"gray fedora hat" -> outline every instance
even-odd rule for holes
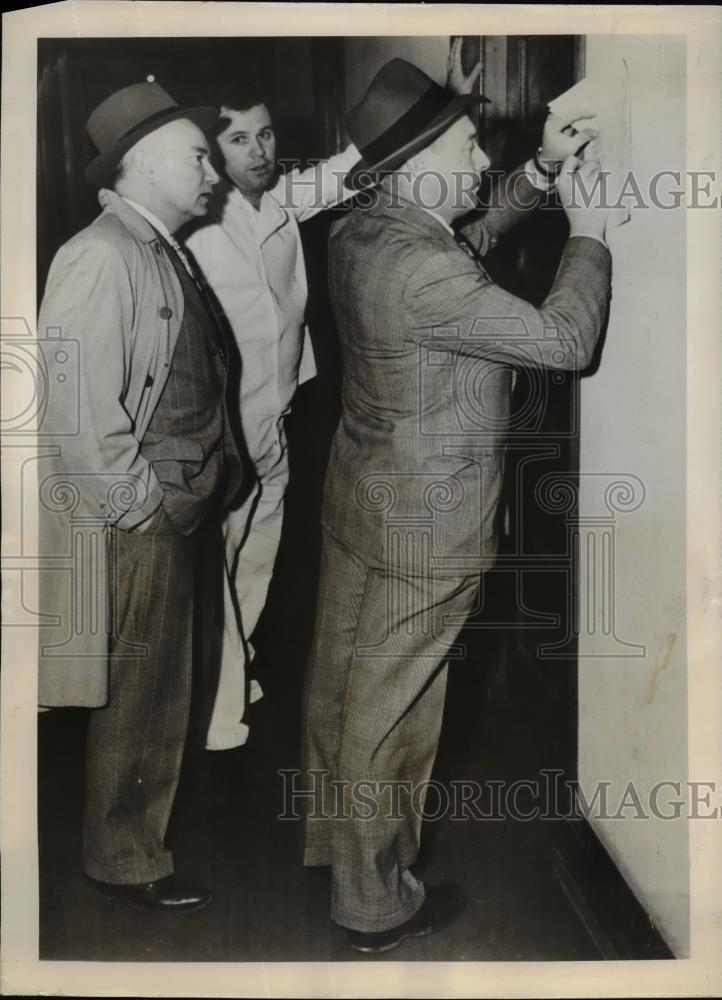
[[[346,124],[348,134],[358,149],[362,158],[345,177],[344,184],[350,188],[360,188],[376,184],[383,175],[396,169],[414,153],[428,145],[443,132],[472,105],[490,101],[485,96],[468,94],[457,95],[437,84],[419,68],[400,58],[395,58],[381,68],[373,80],[362,100],[347,113]]]
[[[160,85],[154,82],[143,82],[126,87],[112,94],[96,107],[89,117],[85,128],[100,154],[86,167],[85,177],[91,184],[100,187],[112,180],[114,171],[125,153],[142,138],[169,122],[183,118],[189,119],[205,131],[212,127],[218,119],[218,109],[208,107],[181,108]]]

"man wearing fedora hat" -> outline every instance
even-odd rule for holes
[[[341,344],[343,367],[343,411],[330,454],[322,513],[323,541],[317,617],[304,698],[305,865],[332,867],[331,919],[347,929],[349,945],[366,953],[386,952],[408,937],[426,935],[455,919],[467,904],[463,887],[452,881],[426,887],[411,871],[418,852],[424,799],[438,744],[449,659],[463,655],[455,640],[465,620],[478,603],[480,573],[492,566],[497,546],[497,518],[514,367],[579,370],[588,365],[604,321],[610,286],[610,255],[604,239],[606,211],[575,197],[575,182],[592,189],[599,168],[574,156],[594,132],[570,128],[572,121],[591,116],[581,108],[572,120],[549,117],[535,158],[497,183],[487,213],[460,232],[451,226],[478,205],[477,190],[490,161],[477,144],[475,127],[465,112],[479,98],[449,93],[408,62],[396,58],[379,71],[361,102],[347,116],[347,130],[364,158],[345,181],[365,193],[356,208],[333,226],[330,242],[330,291]],[[570,232],[553,288],[539,309],[492,283],[482,258],[503,234],[535,208],[554,184],[568,216]]]
[[[42,622],[40,639],[39,702],[44,707],[81,706],[90,708],[82,859],[90,888],[103,896],[160,912],[188,912],[206,906],[212,894],[176,875],[165,837],[188,728],[192,666],[201,624],[206,637],[220,634],[222,623],[208,620],[204,594],[217,601],[222,569],[221,512],[240,487],[241,464],[225,408],[226,345],[191,265],[172,235],[182,224],[204,213],[216,177],[204,133],[218,118],[214,108],[181,108],[151,78],[113,93],[91,113],[86,127],[99,153],[86,169],[86,179],[98,189],[103,213],[59,250],[50,268],[38,328],[58,334],[46,356],[50,391],[39,434],[44,447],[39,471],[41,552],[46,564],[40,583]],[[76,401],[79,421],[72,434],[57,436],[71,399]],[[70,365],[62,341],[78,345],[78,364]],[[205,666],[212,666],[213,650],[207,649]]]
[[[227,571],[225,592],[226,606],[221,672],[207,740],[208,749],[224,750],[246,743],[249,729],[244,716],[246,700],[246,666],[255,656],[251,638],[264,606],[280,540],[289,466],[284,424],[297,386],[316,375],[315,360],[305,321],[307,282],[299,225],[353,193],[342,181],[360,158],[353,142],[342,152],[305,170],[293,169],[278,176],[273,119],[263,93],[246,81],[220,80],[208,91],[221,113],[214,135],[224,166],[225,177],[215,188],[207,217],[196,222],[186,241],[227,317],[241,356],[239,402],[244,441],[257,476],[253,489],[239,507],[229,512],[224,525]],[[454,89],[471,88],[481,69],[478,64],[467,74],[462,70],[460,37],[450,50],[447,85]],[[251,702],[262,694],[256,677],[247,685]]]

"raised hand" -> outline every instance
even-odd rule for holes
[[[462,65],[463,36],[455,36],[452,42],[447,61],[447,79],[446,84],[447,88],[457,94],[470,94],[481,72],[481,61],[477,62],[468,75],[464,73]]]
[[[575,156],[586,143],[598,136],[598,130],[591,128],[585,128],[576,132],[572,123],[582,120],[595,118],[595,112],[584,108],[579,108],[562,116],[550,113],[545,123],[541,148],[539,155],[540,160],[552,163],[558,163],[570,156]]]
[[[600,181],[600,167],[598,161],[588,160],[583,163],[576,157],[572,155],[565,159],[556,183],[559,199],[568,218],[570,229],[570,236],[580,235],[595,236],[604,240],[609,211],[604,199],[604,188]]]

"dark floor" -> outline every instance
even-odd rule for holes
[[[199,913],[173,917],[147,914],[95,897],[82,884],[80,853],[85,713],[63,709],[39,716],[39,827],[41,884],[40,957],[46,959],[117,961],[356,961],[361,957],[344,946],[343,932],[329,921],[329,875],[326,869],[304,869],[301,863],[301,823],[277,817],[288,810],[281,771],[298,767],[299,706],[305,655],[310,635],[317,542],[318,465],[324,459],[324,437],[310,409],[301,425],[315,447],[300,450],[307,469],[290,495],[286,534],[267,613],[258,634],[259,670],[266,696],[250,709],[251,738],[245,748],[223,753],[189,752],[169,832],[178,869],[214,889],[215,903]],[[653,927],[599,847],[578,822],[455,818],[448,816],[425,824],[420,873],[424,879],[457,878],[469,891],[470,907],[453,926],[431,938],[408,940],[389,960],[516,961],[671,957]],[[503,633],[496,632],[496,647],[474,640],[469,661],[451,667],[444,725],[435,775],[439,781],[535,779],[542,768],[558,763],[538,734],[545,729],[529,725],[528,709],[518,701],[498,667]],[[427,809],[435,806],[431,792]]]
[[[359,958],[343,945],[343,934],[328,918],[329,878],[327,870],[302,868],[299,822],[277,817],[290,809],[279,770],[298,767],[298,687],[293,681],[287,686],[268,677],[265,698],[252,707],[252,738],[237,751],[191,755],[172,823],[172,840],[178,867],[214,889],[216,901],[201,913],[175,918],[140,913],[95,897],[82,886],[80,862],[80,820],[82,801],[83,712],[63,711],[40,716],[41,957],[45,959],[156,961],[341,961]],[[578,851],[564,821],[529,822],[450,817],[426,824],[421,875],[430,881],[448,877],[460,879],[472,900],[463,918],[439,936],[408,942],[389,959],[502,961],[587,960],[621,956],[609,942],[616,916],[598,893],[599,864],[578,879]],[[469,702],[469,692],[479,689],[458,666],[451,674],[446,721],[435,777],[440,780],[509,780],[538,773],[533,748],[509,700]],[[638,917],[635,934],[624,936],[625,958],[665,957],[665,951],[653,930]],[[615,877],[603,870],[606,890]]]

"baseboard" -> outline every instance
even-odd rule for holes
[[[551,848],[553,870],[556,879],[600,953],[600,958],[612,960],[658,960],[676,958],[660,932],[626,882],[586,819],[566,821],[563,845]]]

